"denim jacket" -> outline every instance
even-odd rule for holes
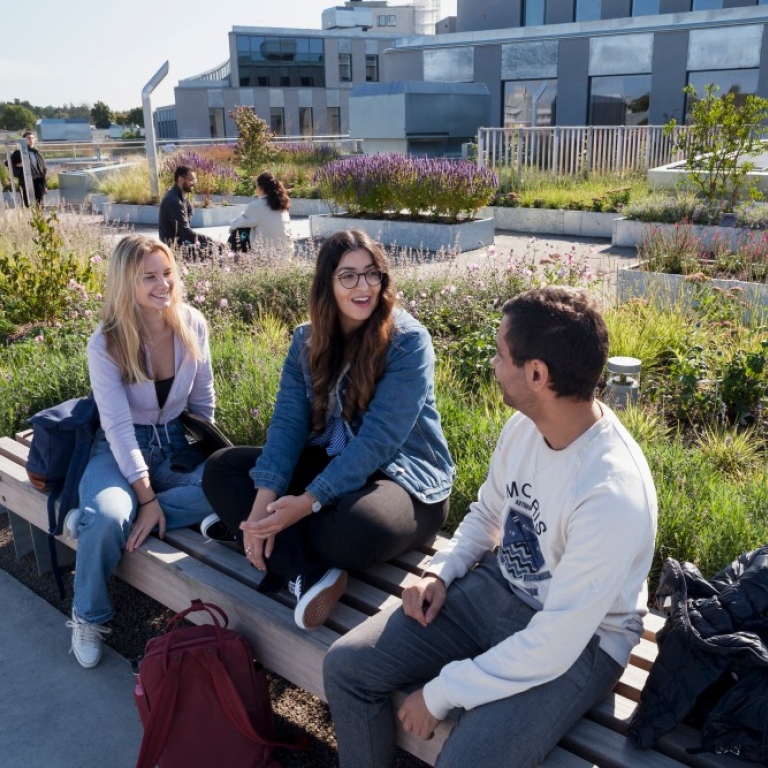
[[[324,506],[363,486],[370,475],[380,470],[422,502],[431,503],[443,500],[450,494],[455,468],[444,436],[435,402],[434,383],[435,356],[429,332],[405,310],[395,310],[395,332],[387,354],[385,368],[366,411],[355,414],[351,424],[345,423],[350,439],[346,446],[309,485],[308,489]],[[300,455],[310,437],[316,435],[311,426],[311,406],[314,397],[308,360],[310,324],[303,324],[296,329],[282,372],[280,386],[264,449],[250,474],[256,486],[270,489],[280,496],[285,493]]]

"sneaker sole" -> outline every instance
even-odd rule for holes
[[[233,541],[234,539],[226,526],[217,515],[213,514],[205,518],[200,524],[200,530],[202,534],[206,539],[216,541]]]
[[[336,569],[331,569],[337,571],[339,576],[332,574],[329,582],[328,577],[322,579],[309,590],[296,607],[295,612],[295,622],[301,628],[307,630],[316,629],[323,625],[346,590],[348,578],[347,572]]]

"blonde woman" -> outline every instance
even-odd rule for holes
[[[185,408],[213,421],[215,400],[206,321],[198,311],[182,302],[179,272],[170,249],[160,241],[144,235],[128,235],[117,244],[109,266],[102,320],[86,346],[91,384],[102,421],[79,490],[80,508],[69,512],[65,525],[68,534],[79,539],[72,616],[72,651],[83,668],[93,668],[101,659],[102,639],[109,630],[102,626],[113,617],[113,608],[107,590],[107,581],[117,565],[123,549],[136,550],[154,529],[162,539],[166,530],[198,523],[212,511],[201,489],[202,462],[181,468],[182,458],[189,464],[189,445],[178,417]]]

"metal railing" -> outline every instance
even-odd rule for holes
[[[146,151],[144,140],[104,140],[100,141],[59,142],[51,141],[38,143],[38,148],[45,158],[47,164],[70,163],[116,162],[130,156],[144,156]],[[362,149],[362,141],[345,135],[317,135],[315,136],[279,136],[272,139],[273,144],[279,145],[311,144],[323,147],[332,147],[344,153],[360,153]],[[210,146],[231,145],[237,143],[237,137],[220,138],[156,139],[158,152],[167,153],[184,148],[197,148]],[[13,149],[17,148],[19,142],[7,142]]]
[[[675,147],[685,135],[686,127],[678,125],[670,135],[665,135],[663,126],[586,126],[580,127],[559,126],[551,127],[479,128],[477,162],[479,167],[489,167],[495,170],[511,169],[520,177],[527,171],[550,173],[553,177],[634,172],[645,172],[650,168],[684,160],[684,153],[675,151]]]

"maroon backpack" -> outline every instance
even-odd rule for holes
[[[276,746],[298,747],[274,741],[273,718],[266,675],[262,666],[255,661],[247,641],[235,631],[227,629],[228,617],[219,606],[194,599],[189,608],[175,615],[168,623],[165,634],[148,641],[140,666],[134,694],[145,731],[136,768],[152,768],[159,764],[161,768],[206,768],[217,765],[235,768],[279,768],[280,764],[272,757]],[[180,628],[182,621],[189,613],[207,611],[214,624]]]

